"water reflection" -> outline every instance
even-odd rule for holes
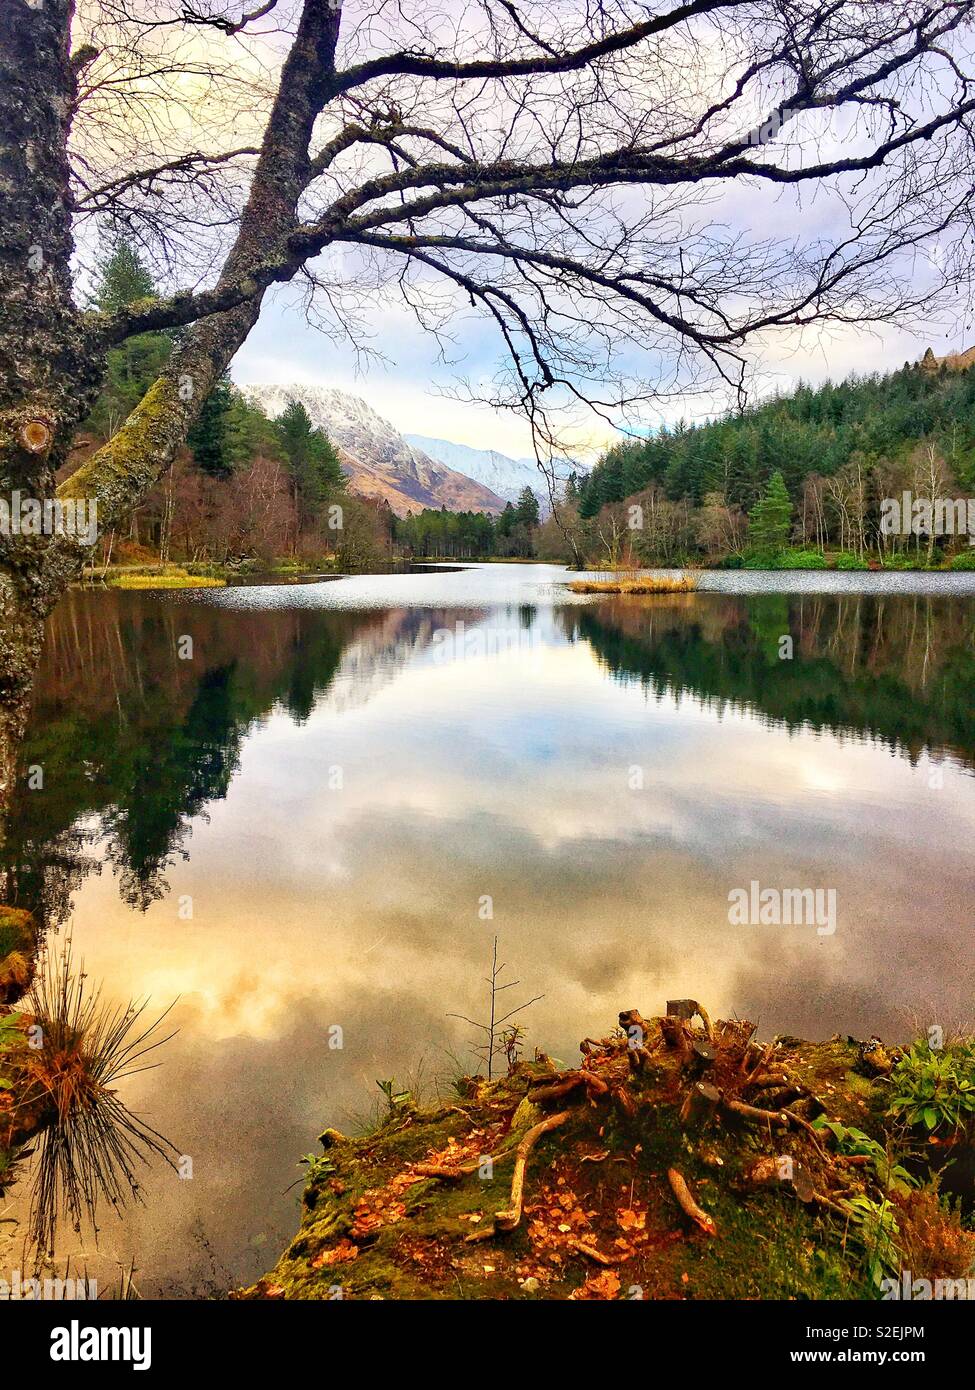
[[[572,631],[585,638],[615,676],[636,679],[655,696],[692,694],[711,710],[754,710],[780,726],[870,737],[912,756],[950,748],[971,767],[975,749],[975,658],[973,605],[967,601],[916,596],[891,598],[773,595],[735,600],[729,597],[680,596],[655,603],[651,613],[631,603],[618,602],[568,610]]]
[[[322,1127],[368,1107],[376,1078],[442,1070],[467,1037],[446,1012],[474,1013],[494,930],[529,991],[547,996],[526,1016],[530,1037],[568,1062],[580,1037],[602,1030],[622,1006],[658,1010],[669,995],[701,996],[713,1011],[760,1018],[763,1032],[904,1032],[914,1015],[947,1024],[971,1011],[971,844],[975,820],[972,601],[928,596],[700,594],[653,602],[564,603],[550,573],[500,573],[435,574],[227,593],[193,603],[136,594],[73,594],[54,618],[23,760],[46,767],[44,793],[19,793],[7,894],[62,922],[73,904],[75,942],[111,994],[181,995],[166,1069],[134,1082],[132,1100],[194,1160],[192,1184],[154,1174],[146,1207],[103,1236],[106,1258],[137,1259],[143,1289],[219,1287],[259,1271],[294,1228],[294,1165]],[[768,884],[835,887],[840,908],[837,934],[728,926],[727,893],[755,877]],[[341,1053],[326,1044],[333,1023],[345,1029]],[[494,901],[492,923],[477,915],[484,894]],[[780,657],[782,635],[793,638],[792,659]],[[193,637],[192,660],[179,657],[184,636]]]

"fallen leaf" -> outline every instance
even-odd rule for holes
[[[344,1237],[335,1246],[321,1252],[311,1260],[311,1267],[316,1269],[352,1260],[358,1256],[359,1247]]]
[[[617,1222],[621,1229],[626,1231],[641,1230],[645,1229],[646,1221],[646,1213],[630,1208],[622,1208],[617,1213]]]
[[[580,1289],[576,1291],[576,1296],[583,1299],[604,1300],[613,1300],[617,1298],[621,1285],[618,1275],[612,1270],[604,1270],[596,1274],[590,1275]]]

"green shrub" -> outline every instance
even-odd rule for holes
[[[903,1263],[899,1242],[900,1232],[895,1209],[887,1198],[877,1200],[862,1194],[840,1202],[848,1212],[850,1224],[849,1238],[861,1247],[866,1257],[868,1273],[872,1283],[879,1289],[885,1276],[897,1277]]]
[[[746,569],[766,570],[776,568],[779,552],[764,550],[751,549],[744,552],[742,559],[742,567]]]
[[[866,571],[869,567],[866,561],[862,559],[854,553],[847,551],[839,551],[835,557],[835,567],[837,570],[852,571]]]
[[[926,557],[914,550],[894,552],[884,557],[883,562],[884,568],[889,570],[904,571],[918,570],[927,568]]]
[[[827,567],[826,557],[823,552],[817,550],[804,548],[784,551],[777,557],[775,568],[786,570],[821,570]]]
[[[969,1042],[939,1051],[932,1050],[926,1041],[915,1042],[891,1071],[890,1081],[892,1093],[887,1112],[913,1126],[923,1126],[930,1132],[970,1134],[975,1123],[975,1044]]]
[[[948,563],[948,569],[954,571],[975,571],[975,546],[954,556]]]

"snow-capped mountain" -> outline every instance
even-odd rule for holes
[[[257,384],[241,387],[242,394],[273,419],[281,414],[291,400],[301,401],[314,425],[325,431],[338,450],[353,489],[363,496],[385,499],[396,514],[403,515],[429,507],[445,507],[450,511],[477,510],[497,514],[503,510],[506,499],[470,476],[428,456],[422,449],[415,447],[362,398],[334,388],[302,385]]]
[[[410,445],[423,451],[432,458],[478,481],[506,500],[515,502],[525,487],[530,487],[538,499],[542,516],[546,516],[550,510],[547,483],[534,458],[513,458],[495,450],[481,449],[441,439],[414,434],[405,434],[404,438]],[[557,478],[564,480],[575,465],[569,460],[558,460],[555,465]]]

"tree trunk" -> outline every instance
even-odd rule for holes
[[[76,87],[68,49],[73,0],[45,0],[42,5],[29,6],[25,0],[5,0],[0,9],[0,226],[0,288],[4,309],[0,322],[0,493],[19,489],[38,500],[53,496],[55,472],[65,460],[72,433],[98,387],[101,374],[86,347],[83,328],[73,302],[70,269],[73,248],[67,140]]]
[[[45,618],[70,577],[70,570],[51,556],[49,537],[20,534],[14,520],[26,500],[43,503],[55,496],[55,474],[65,461],[73,433],[98,390],[102,365],[91,351],[72,297],[70,262],[73,250],[67,140],[77,85],[68,50],[73,0],[45,0],[41,5],[5,0],[0,7],[0,298],[0,496],[5,524],[0,529],[0,841],[2,845]]]
[[[41,648],[47,605],[36,593],[26,592],[10,574],[0,571],[0,855],[6,842],[6,827],[16,781],[20,746],[26,729],[33,680]]]
[[[13,514],[15,492],[41,503],[54,499],[56,474],[66,460],[72,437],[94,402],[104,375],[107,346],[73,305],[71,278],[71,198],[67,143],[77,86],[69,48],[74,0],[0,0],[0,296],[5,308],[0,323],[0,497]],[[111,440],[56,490],[59,499],[96,502],[99,527],[114,526],[137,504],[175,456],[202,405],[257,319],[262,297],[255,282],[253,297],[194,324],[160,377]],[[311,129],[330,92],[340,9],[329,0],[309,0],[285,66],[239,235],[224,267],[220,285],[239,285],[267,256],[280,253],[296,223],[296,206],[307,178]],[[72,536],[23,536],[9,526],[0,528],[0,841],[5,829],[45,619],[90,552]]]

